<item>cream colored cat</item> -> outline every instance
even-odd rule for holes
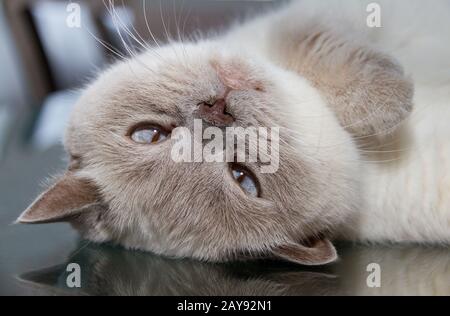
[[[304,0],[236,26],[223,35],[194,42],[172,43],[162,47],[153,48],[130,60],[118,63],[106,71],[87,89],[77,105],[67,131],[65,145],[72,159],[68,171],[24,212],[18,221],[26,224],[68,220],[88,239],[99,242],[110,241],[129,248],[146,250],[165,255],[219,261],[266,256],[278,257],[308,265],[325,264],[336,260],[337,254],[329,239],[339,238],[378,242],[403,242],[450,243],[450,58],[450,46],[444,40],[450,37],[450,2],[441,0],[431,1],[434,5],[420,1],[380,1],[382,28],[369,28],[366,22],[368,1],[314,1]],[[279,170],[272,174],[257,173],[261,163],[175,163],[170,155],[173,140],[169,136],[173,129],[181,126],[193,129],[193,119],[202,119],[206,125],[251,127],[280,127]]]

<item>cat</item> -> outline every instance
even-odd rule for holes
[[[222,34],[190,41],[175,41],[149,49],[129,60],[119,62],[103,72],[84,92],[73,111],[64,142],[70,161],[67,171],[18,218],[19,223],[42,223],[68,221],[87,239],[96,242],[110,242],[171,257],[188,257],[208,261],[224,261],[266,257],[277,258],[304,265],[321,265],[333,262],[339,257],[331,241],[338,239],[371,242],[411,242],[448,244],[450,239],[450,147],[448,119],[450,115],[450,72],[448,36],[450,2],[435,0],[433,7],[418,1],[380,1],[382,28],[371,28],[366,24],[368,1],[319,1],[302,0],[235,25]],[[279,127],[279,169],[273,173],[258,173],[261,162],[245,163],[209,162],[179,163],[171,159],[172,133],[178,126],[193,130],[194,120],[201,120],[209,127]],[[253,139],[247,141],[249,147],[256,146]]]

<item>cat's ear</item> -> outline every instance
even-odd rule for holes
[[[69,171],[65,174],[51,187],[37,198],[22,214],[16,221],[18,223],[32,224],[37,223],[46,223],[68,221],[72,218],[83,213],[88,212],[91,207],[100,203],[99,190],[92,182],[86,179],[77,177],[74,173]]]
[[[292,243],[280,246],[272,250],[274,256],[288,261],[303,265],[311,266],[324,265],[336,261],[338,257],[336,250],[332,243],[327,239],[321,239],[312,241],[306,245],[298,243]]]

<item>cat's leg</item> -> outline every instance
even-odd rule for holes
[[[295,71],[310,81],[321,93],[338,118],[343,127],[358,138],[367,138],[371,136],[381,136],[391,133],[412,112],[413,84],[405,75],[401,67],[393,58],[374,49],[362,41],[336,32],[321,25],[305,22],[278,28],[271,37],[271,55],[285,67]]]

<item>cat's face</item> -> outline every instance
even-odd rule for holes
[[[65,146],[72,159],[69,170],[21,216],[21,222],[46,222],[68,219],[86,238],[96,241],[111,241],[129,247],[177,257],[190,257],[218,261],[233,259],[243,255],[278,256],[304,264],[318,264],[330,262],[336,258],[334,248],[326,238],[353,211],[357,184],[354,179],[358,167],[356,149],[352,140],[316,91],[303,78],[238,52],[226,52],[213,43],[173,45],[141,55],[129,62],[122,62],[107,71],[87,89],[75,108],[66,134]],[[175,127],[185,127],[194,132],[194,120],[203,118],[206,125],[279,128],[278,165],[273,173],[260,173],[261,161],[235,164],[226,162],[175,162],[171,154],[175,140],[169,137]],[[232,118],[217,125],[204,117],[200,107],[223,98],[226,104],[225,113]],[[241,172],[244,178],[238,179],[235,172]]]

